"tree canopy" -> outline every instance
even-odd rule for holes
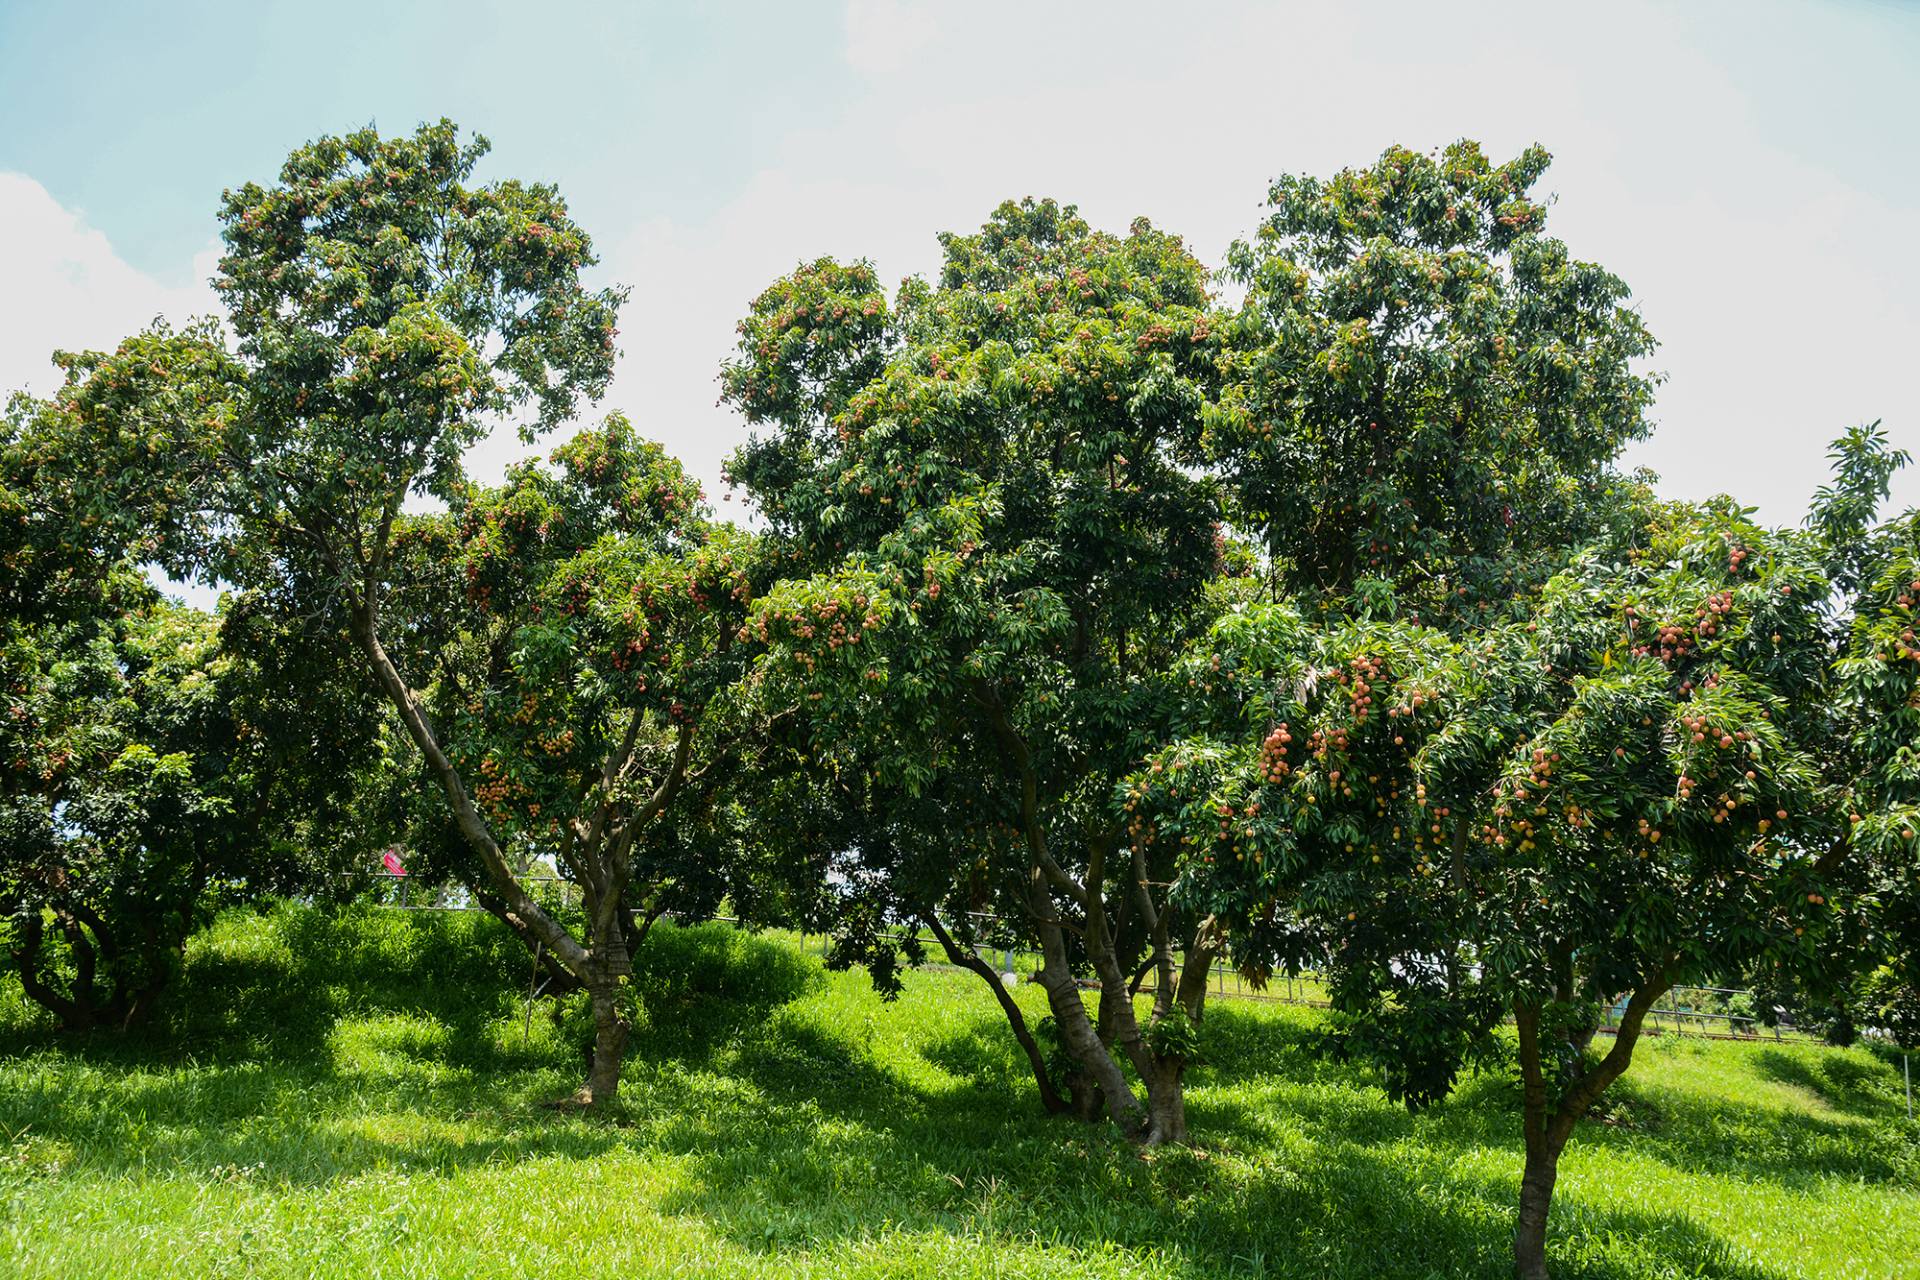
[[[125,1025],[145,1016],[172,979],[187,938],[221,903],[302,889],[319,879],[359,770],[356,756],[369,731],[369,705],[337,671],[337,658],[288,641],[284,621],[238,602],[216,617],[167,603],[143,582],[119,574],[108,588],[119,607],[109,615],[13,629],[5,653],[8,713],[0,723],[0,755],[9,761],[0,799],[0,879],[14,959],[25,992],[71,1027]]]
[[[1327,177],[1286,176],[1270,187],[1266,220],[1230,254],[1230,273],[1247,291],[1234,321],[1232,389],[1210,421],[1206,440],[1233,500],[1232,515],[1263,543],[1279,588],[1313,604],[1352,609],[1376,598],[1438,626],[1483,625],[1514,613],[1513,603],[1563,564],[1570,550],[1606,529],[1625,484],[1615,467],[1621,447],[1648,434],[1647,413],[1656,379],[1641,366],[1655,346],[1621,280],[1546,234],[1546,203],[1533,193],[1550,160],[1538,145],[1497,165],[1473,141],[1427,155],[1392,147],[1371,166]]]
[[[991,988],[1049,1109],[1109,1120],[1140,1145],[1187,1141],[1183,1077],[1200,1053],[1208,971],[1224,955],[1257,980],[1310,965],[1330,984],[1329,1051],[1377,1064],[1386,1092],[1415,1109],[1442,1103],[1467,1069],[1513,1070],[1526,1145],[1515,1246],[1520,1275],[1544,1276],[1547,1218],[1562,1148],[1632,1059],[1648,1009],[1673,984],[1745,974],[1913,1044],[1920,1027],[1920,516],[1883,517],[1891,475],[1908,460],[1877,425],[1848,432],[1803,528],[1767,529],[1733,499],[1665,503],[1619,457],[1649,430],[1654,344],[1621,280],[1546,234],[1542,148],[1496,164],[1474,142],[1272,184],[1257,232],[1229,252],[1230,305],[1183,241],[1143,219],[1113,234],[1050,199],[1004,202],[973,232],[941,235],[941,268],[888,294],[868,262],[807,261],[751,301],[721,383],[752,435],[728,462],[760,527],[717,522],[692,476],[621,414],[576,421],[608,389],[623,289],[591,287],[594,245],[550,185],[474,178],[488,145],[443,121],[394,138],[368,128],[298,148],[273,180],[224,194],[219,321],[151,326],[108,351],[59,354],[65,382],[49,399],[14,398],[0,425],[0,892],[23,989],[71,1026],[131,1022],[153,1006],[191,929],[223,900],[317,886],[336,855],[399,839],[418,874],[459,881],[593,1011],[585,1105],[616,1099],[637,947],[665,911],[821,928],[890,995],[932,942]],[[483,486],[466,474],[467,451],[502,426],[565,437]],[[1050,1016],[1033,1026],[982,943],[1034,948]],[[156,570],[228,589],[215,614],[170,603],[142,576]],[[536,885],[551,871],[579,889],[577,904]]]
[[[154,525],[149,557],[172,570],[246,588],[351,641],[445,805],[446,819],[485,874],[485,902],[592,993],[600,1038],[585,1101],[612,1098],[625,1031],[617,993],[631,967],[623,929],[637,906],[626,894],[635,860],[696,836],[690,827],[667,838],[648,830],[686,783],[703,708],[723,679],[711,665],[730,643],[745,596],[744,539],[713,529],[699,513],[697,486],[617,417],[555,450],[556,470],[522,466],[497,490],[475,490],[462,471],[464,451],[513,414],[528,440],[561,424],[608,385],[621,290],[586,287],[593,246],[553,187],[510,179],[471,183],[487,144],[443,121],[391,139],[369,128],[295,150],[272,185],[249,184],[225,193],[218,288],[236,344],[212,324],[137,334],[111,353],[74,358],[54,409],[99,503]],[[523,880],[536,846],[582,886],[588,917],[580,937]],[[440,503],[445,515],[412,515],[409,502]]]

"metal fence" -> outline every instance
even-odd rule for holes
[[[1668,990],[1648,1015],[1642,1034],[1683,1034],[1727,1040],[1792,1039],[1825,1043],[1793,1027],[1780,1011],[1771,1027],[1763,1024],[1757,1015],[1759,997],[1751,991],[1719,987],[1678,985]],[[1311,970],[1294,973],[1277,972],[1260,982],[1224,961],[1214,961],[1207,976],[1210,996],[1325,1008],[1331,1003],[1324,979]],[[418,911],[482,911],[469,892],[459,885],[413,886],[410,877],[377,872],[340,874],[350,880],[386,882],[383,905]],[[1017,982],[1039,970],[1042,958],[1035,949],[976,946],[977,956]],[[578,905],[578,887],[563,877],[549,873],[528,873],[521,878],[534,885],[552,885],[563,904]],[[827,936],[792,931],[802,950],[825,957],[832,946]],[[1600,1030],[1604,1035],[1614,1033],[1628,998],[1622,995],[1607,1008]],[[936,954],[926,967],[958,970]],[[1141,994],[1154,994],[1157,988],[1150,975],[1140,986]],[[988,913],[971,913],[979,920],[990,922],[1001,919]],[[729,916],[704,917],[722,923],[739,923]],[[1082,981],[1088,990],[1099,990],[1098,980]],[[896,939],[904,938],[908,931],[902,927],[891,932]]]
[[[1752,1041],[1767,1038],[1823,1045],[1828,1042],[1794,1027],[1779,1009],[1771,1027],[1757,1018],[1759,996],[1750,991],[1720,987],[1676,985],[1649,1012],[1642,1034],[1681,1034],[1716,1039]],[[1327,1008],[1330,1003],[1324,981],[1312,971],[1276,974],[1259,983],[1225,962],[1211,964],[1207,990],[1216,997]],[[483,911],[467,890],[456,885],[412,887],[411,877],[383,872],[347,873],[345,878],[389,882],[384,905],[414,911]],[[975,947],[977,956],[1017,980],[1038,970],[1042,957],[1031,949],[982,946]],[[535,884],[552,884],[562,903],[578,904],[578,888],[563,877],[548,873],[530,873],[521,878]],[[795,935],[802,950],[825,957],[831,949],[830,937],[797,931]],[[1599,1032],[1614,1034],[1628,999],[1623,995],[1608,1008]],[[1902,1054],[1908,1120],[1915,1116],[1910,1055]],[[927,967],[958,971],[958,966],[932,959]],[[994,921],[1000,918],[986,913],[970,913],[980,920]],[[712,916],[703,919],[738,924],[732,917]],[[1141,993],[1154,994],[1156,986],[1143,981]],[[539,987],[529,987],[528,1015],[531,1019],[531,999]],[[1081,985],[1098,991],[1100,983],[1088,980]],[[905,937],[906,929],[898,929],[893,936]]]
[[[1770,1030],[1773,1039],[1783,1038],[1783,1026],[1788,1035],[1795,1032],[1783,1011],[1776,1011],[1774,1025],[1769,1029],[1757,1016],[1759,998],[1753,992],[1727,988],[1675,985],[1665,994],[1664,1003],[1657,1001],[1648,1014],[1646,1029],[1652,1032],[1672,1031],[1729,1039],[1753,1039]],[[1616,1025],[1625,1003],[1624,997],[1608,1010],[1608,1025]]]

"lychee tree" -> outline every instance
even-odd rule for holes
[[[1207,923],[1167,902],[1158,875],[1129,859],[1112,787],[1151,746],[1172,696],[1168,673],[1182,645],[1213,611],[1222,558],[1216,490],[1197,468],[1201,422],[1218,393],[1222,344],[1203,269],[1175,238],[1138,221],[1124,237],[1095,231],[1070,208],[1032,201],[1003,204],[975,235],[947,235],[938,279],[908,281],[890,306],[866,266],[813,262],[763,292],[742,324],[739,356],[724,374],[728,398],[756,429],[730,466],[765,518],[788,579],[758,601],[745,636],[761,649],[754,689],[805,726],[820,776],[872,779],[846,790],[849,804],[877,804],[838,850],[901,922],[940,920],[961,951],[966,910],[988,907],[1019,924],[1039,952],[1054,1032],[1071,1067],[1064,1087],[1147,1143],[1185,1137],[1179,1078],[1192,1041],[1180,1007],[1137,1018],[1129,990],[1148,955],[1168,971],[1179,939],[1190,971],[1204,974],[1211,947]],[[1077,978],[1089,971],[1102,986],[1097,1010],[1088,1011]],[[1147,1084],[1144,1103],[1121,1062]],[[1016,1035],[1030,1041],[1008,1000]]]
[[[46,400],[16,393],[0,416],[0,619],[11,626],[116,616],[127,602],[120,590],[126,568],[154,562],[183,570],[206,544],[206,525],[198,510],[212,495],[208,476],[195,464],[232,409],[227,381],[236,370],[208,321],[176,331],[162,323],[128,340],[117,354],[54,352],[54,362],[64,373],[62,389]],[[100,423],[113,423],[113,439],[105,448],[98,439]]]
[[[462,489],[444,514],[404,516],[394,526],[387,589],[395,639],[387,653],[435,728],[434,743],[470,790],[478,817],[517,876],[551,867],[582,891],[578,924],[548,915],[567,932],[558,946],[511,904],[508,923],[587,991],[597,1029],[593,1065],[582,1100],[597,1103],[614,1098],[628,1028],[621,989],[632,973],[632,951],[665,911],[710,912],[729,891],[746,908],[754,886],[728,879],[738,862],[742,826],[723,785],[742,726],[729,722],[724,690],[738,672],[735,633],[746,616],[754,547],[751,536],[707,521],[696,482],[618,415],[554,448],[549,459],[514,466],[500,487]],[[505,896],[470,844],[447,841],[445,808],[426,807],[413,814],[423,844],[485,900]]]
[[[1229,390],[1208,423],[1207,448],[1231,496],[1233,521],[1264,546],[1276,592],[1349,613],[1376,597],[1436,626],[1480,625],[1512,614],[1513,604],[1563,564],[1569,551],[1613,523],[1626,483],[1614,466],[1621,447],[1646,435],[1654,378],[1640,367],[1654,347],[1622,281],[1546,234],[1547,201],[1535,192],[1550,159],[1538,145],[1497,164],[1473,141],[1460,141],[1435,154],[1391,147],[1372,165],[1327,177],[1286,176],[1273,183],[1257,234],[1232,248],[1229,273],[1247,289],[1232,323],[1235,356]]]
[[[1911,461],[1907,451],[1894,448],[1879,422],[1850,429],[1830,449],[1834,475],[1816,494],[1805,525],[1834,589],[1824,603],[1835,642],[1835,720],[1842,727],[1828,753],[1828,772],[1843,793],[1850,849],[1840,864],[1854,908],[1812,964],[1756,967],[1747,977],[1761,996],[1762,1018],[1775,1016],[1776,1004],[1836,1042],[1850,1043],[1866,1028],[1911,1046],[1920,1028],[1920,853],[1920,793],[1915,726],[1916,605],[1920,603],[1920,515],[1911,509],[1890,517],[1883,511],[1894,473]]]
[[[199,375],[230,367],[203,343],[205,325],[181,334],[160,328],[128,344],[129,361],[150,377],[180,358],[192,372],[142,404],[120,399],[118,378],[89,379],[111,359],[98,353],[56,354],[67,383],[54,399],[15,397],[0,425],[0,779],[0,886],[9,951],[25,994],[70,1028],[124,1027],[149,1016],[176,973],[187,936],[219,905],[309,886],[320,876],[359,775],[357,753],[374,731],[374,704],[351,676],[352,654],[264,596],[228,595],[213,615],[162,598],[139,570],[145,561],[179,561],[197,532],[173,519],[199,478],[158,447],[168,421],[218,412]],[[95,424],[109,415],[117,423],[118,448],[93,449]]]
[[[594,249],[554,187],[512,179],[472,180],[488,144],[443,121],[396,138],[368,129],[315,141],[290,155],[275,182],[227,191],[220,214],[225,249],[215,281],[236,345],[214,327],[147,333],[76,363],[55,403],[75,420],[78,447],[108,508],[154,470],[174,478],[146,506],[160,532],[155,559],[171,568],[263,592],[347,637],[404,731],[501,915],[590,991],[597,1044],[584,1101],[613,1098],[626,1027],[617,995],[630,967],[626,892],[636,863],[661,840],[676,797],[707,756],[700,732],[742,607],[741,544],[716,534],[697,512],[697,486],[617,418],[560,448],[552,470],[528,465],[495,490],[474,490],[461,467],[466,450],[512,416],[529,440],[561,424],[608,385],[621,290],[586,287]],[[534,844],[582,885],[588,916],[578,935],[533,895],[524,876]],[[422,502],[448,508],[445,517],[408,514]]]
[[[1849,729],[1844,760],[1853,783],[1848,816],[1857,856],[1850,864],[1863,908],[1851,967],[1828,973],[1825,993],[1853,1025],[1875,1028],[1906,1048],[1920,1047],[1920,513],[1910,509],[1884,521],[1880,516],[1892,473],[1910,460],[1876,425],[1851,432],[1834,445],[1836,479],[1818,494],[1809,523],[1836,552],[1830,557],[1837,580],[1848,593],[1846,652],[1837,669],[1843,697],[1841,714]]]
[[[1863,907],[1850,891],[1845,783],[1829,768],[1840,733],[1833,700],[1829,583],[1816,538],[1760,530],[1736,506],[1663,507],[1633,542],[1585,553],[1546,586],[1533,617],[1458,639],[1406,621],[1311,624],[1289,604],[1259,605],[1223,619],[1188,666],[1201,694],[1194,734],[1164,751],[1124,786],[1136,839],[1178,848],[1177,894],[1220,919],[1241,962],[1257,970],[1312,958],[1328,972],[1339,1044],[1380,1065],[1390,1094],[1418,1107],[1445,1097],[1463,1067],[1512,1061],[1520,1076],[1526,1156],[1515,1245],[1520,1274],[1545,1275],[1546,1221],[1560,1154],[1579,1122],[1629,1065],[1648,1009],[1671,985],[1751,965],[1812,966],[1822,946],[1850,934]],[[1512,1058],[1503,1055],[1505,1018],[1516,1028]],[[1599,1052],[1595,1035],[1610,1019],[1613,1035]]]

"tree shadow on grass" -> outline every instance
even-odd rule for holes
[[[519,1068],[553,1056],[515,1052],[511,1040],[490,1034],[495,1022],[521,1014],[532,974],[525,948],[492,918],[475,913],[404,913],[370,906],[326,911],[287,905],[262,915],[234,912],[216,925],[215,938],[190,952],[184,973],[156,1023],[123,1031],[64,1034],[43,1023],[0,1027],[0,1060],[41,1049],[126,1066],[181,1060],[310,1063],[327,1056],[345,1021],[384,1013],[421,1017],[447,1029],[437,1055],[449,1064],[479,1070]],[[691,1054],[729,1034],[729,1028],[800,996],[821,980],[817,962],[778,943],[716,923],[679,928],[664,922],[652,930],[637,954],[630,989],[651,1034]],[[556,1021],[557,1002],[544,997],[534,1002],[533,1019]],[[570,1031],[584,1048],[592,1033],[583,1018]]]
[[[1573,1143],[1636,1151],[1683,1172],[1720,1176],[1737,1169],[1743,1178],[1803,1191],[1833,1180],[1913,1188],[1920,1159],[1912,1134],[1899,1125],[1879,1067],[1836,1053],[1812,1061],[1777,1050],[1761,1049],[1752,1056],[1756,1076],[1799,1084],[1829,1101],[1840,1114],[1825,1116],[1744,1096],[1711,1096],[1662,1086],[1659,1052],[1643,1053],[1578,1129]],[[1222,1073],[1229,1080],[1250,1071],[1275,1077],[1274,1102],[1285,1122],[1318,1139],[1388,1143],[1413,1139],[1456,1153],[1498,1146],[1512,1151],[1519,1168],[1521,1099],[1518,1078],[1495,1069],[1465,1078],[1447,1101],[1417,1117],[1383,1101],[1366,1069],[1316,1055],[1312,1033],[1280,1032],[1272,1043],[1236,1023],[1260,1017],[1237,1010],[1221,1011],[1235,1035],[1222,1039],[1244,1051]],[[1274,1121],[1266,1116],[1202,1118],[1196,1108],[1194,1128],[1203,1143],[1219,1129],[1246,1129],[1251,1137]],[[1214,1044],[1216,1015],[1208,1015],[1209,1045]]]
[[[1630,1072],[1611,1088],[1598,1109],[1581,1122],[1572,1140],[1575,1149],[1609,1149],[1641,1154],[1669,1168],[1693,1175],[1724,1176],[1736,1171],[1742,1179],[1804,1192],[1835,1181],[1913,1190],[1920,1158],[1911,1136],[1890,1124],[1871,1125],[1849,1118],[1828,1118],[1739,1098],[1706,1097],[1661,1086],[1652,1063]],[[1458,1152],[1498,1146],[1512,1151],[1517,1170],[1521,1153],[1519,1083],[1494,1073],[1466,1082],[1455,1096],[1421,1117],[1374,1118],[1367,1127],[1381,1139],[1420,1133],[1420,1141]],[[1310,1096],[1292,1101],[1297,1122],[1327,1130],[1352,1129],[1338,1097],[1326,1102]]]
[[[341,1020],[371,1011],[406,1012],[436,1019],[453,1029],[452,1052],[474,1054],[474,1066],[484,1065],[492,1055],[478,1029],[503,1011],[526,982],[529,960],[517,941],[489,917],[455,913],[402,912],[366,906],[324,910],[285,904],[264,913],[231,911],[191,942],[182,974],[167,991],[154,1021],[130,1029],[68,1034],[38,1023],[0,1028],[0,1057],[49,1048],[97,1062],[231,1061],[308,1063],[323,1055]]]
[[[1869,1062],[1852,1055],[1824,1052],[1816,1057],[1764,1048],[1752,1056],[1757,1070],[1765,1078],[1804,1089],[1833,1110],[1863,1119],[1888,1120],[1901,1114],[1897,1074],[1889,1070],[1891,1063]]]
[[[846,1039],[809,1023],[785,1023],[735,1045],[725,1067],[754,1097],[750,1116],[691,1118],[666,1142],[688,1175],[660,1205],[768,1257],[861,1242],[883,1232],[935,1233],[1007,1248],[1055,1247],[1094,1253],[1115,1248],[1155,1258],[1156,1274],[1367,1277],[1505,1276],[1520,1158],[1516,1122],[1498,1143],[1512,1153],[1513,1179],[1482,1181],[1448,1173],[1458,1152],[1483,1143],[1490,1121],[1476,1111],[1460,1133],[1424,1142],[1434,1124],[1346,1086],[1346,1099],[1280,1122],[1295,1129],[1280,1161],[1271,1154],[1271,1116],[1235,1094],[1196,1087],[1192,1114],[1203,1148],[1141,1154],[1107,1127],[1041,1116],[1020,1058],[1000,1045],[1007,1032],[997,1017],[985,1015],[922,1048],[922,1056],[959,1078],[947,1088],[909,1081],[861,1055]],[[1756,1280],[1788,1275],[1739,1262],[1713,1234],[1677,1214],[1588,1209],[1566,1196],[1581,1231],[1560,1250],[1575,1261],[1559,1274],[1600,1278],[1644,1274],[1692,1274]],[[1632,1242],[1633,1263],[1595,1253],[1595,1240]],[[1311,1088],[1331,1100],[1341,1095],[1331,1074]],[[1420,1130],[1422,1150],[1398,1142]],[[1300,1043],[1295,1031],[1281,1029],[1277,1042]],[[1241,1158],[1234,1148],[1263,1151],[1259,1158]]]
[[[632,1140],[617,1124],[558,1117],[538,1105],[578,1085],[590,1030],[581,1010],[556,1019],[552,1000],[523,1021],[526,952],[491,918],[354,909],[333,913],[287,908],[265,917],[223,920],[229,935],[191,955],[181,989],[192,993],[151,1028],[73,1036],[41,1026],[11,1028],[0,1065],[0,1127],[69,1152],[73,1160],[109,1172],[246,1168],[272,1180],[309,1186],[375,1168],[451,1172],[466,1165],[547,1155],[586,1159]],[[640,950],[633,989],[647,994],[628,1077],[641,1095],[664,1062],[695,1063],[820,980],[817,964],[776,943],[719,926],[660,927]]]
[[[1038,1099],[1025,1058],[1004,1021],[983,1019],[920,1047],[920,1056],[946,1073],[965,1080],[984,1096],[995,1095],[1023,1078],[1030,1100]]]
[[[1449,1176],[1446,1144],[1417,1153],[1327,1124],[1322,1132],[1296,1133],[1279,1161],[1200,1150],[1162,1150],[1145,1157],[1107,1129],[1040,1117],[1034,1107],[996,1114],[971,1082],[949,1090],[911,1086],[886,1069],[848,1057],[844,1041],[816,1030],[786,1027],[775,1055],[747,1047],[729,1063],[757,1096],[749,1127],[717,1119],[672,1145],[687,1174],[660,1206],[770,1257],[861,1242],[884,1232],[935,1233],[980,1241],[980,1248],[1060,1248],[1063,1274],[1074,1252],[1125,1251],[1154,1259],[1155,1273],[1176,1276],[1456,1277],[1505,1276],[1520,1156],[1515,1135],[1512,1181]],[[1574,1260],[1558,1274],[1594,1278],[1676,1273],[1767,1280],[1791,1274],[1738,1262],[1712,1233],[1676,1214],[1586,1209],[1567,1196],[1581,1230],[1557,1251]],[[1204,1107],[1203,1142],[1215,1121],[1244,1122],[1235,1103],[1215,1099]],[[1595,1250],[1594,1240],[1632,1242],[1633,1263]],[[988,1037],[996,1023],[987,1017],[967,1032]],[[952,1054],[952,1038],[935,1047],[938,1057]]]
[[[707,1063],[749,1029],[763,1024],[773,1012],[817,988],[824,980],[818,959],[772,940],[717,923],[686,927],[656,926],[636,956],[632,988],[644,1014],[632,1051],[645,1058],[674,1060],[691,1067]]]

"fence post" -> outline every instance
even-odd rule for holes
[[[1905,1076],[1907,1108],[1907,1114],[1910,1122],[1914,1117],[1910,1054],[1903,1052],[1903,1064]]]
[[[544,944],[543,940],[537,940],[534,954],[527,998],[525,1004],[525,1019],[523,1027],[523,1050],[530,1041],[531,1005],[536,993],[539,966]]]

